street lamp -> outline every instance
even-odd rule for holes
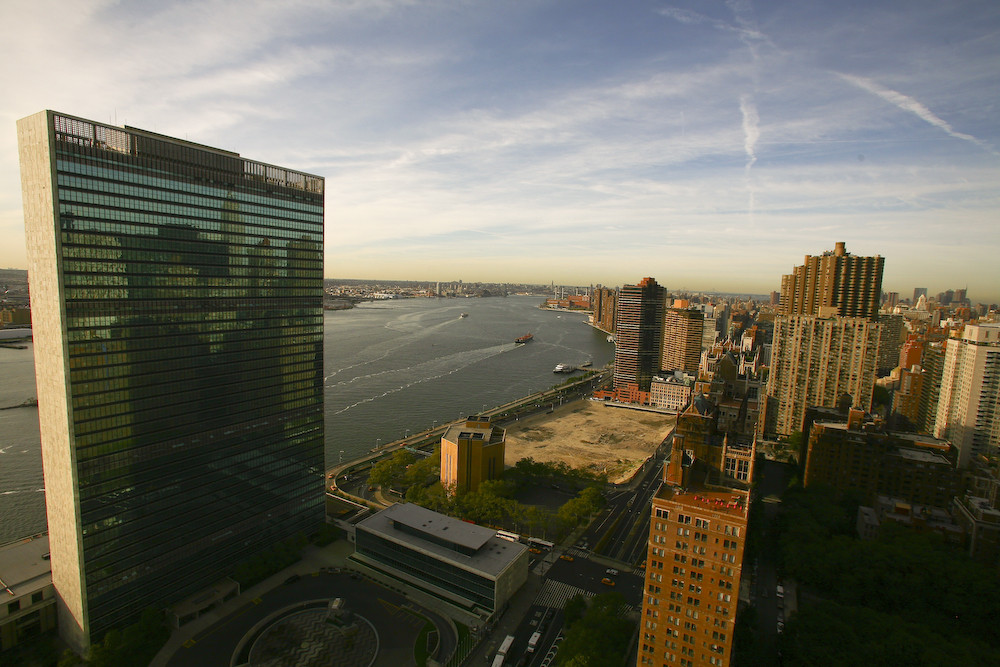
[[[376,449],[378,449],[381,445],[381,438],[377,438],[376,445]]]
[[[410,430],[408,429],[405,430],[404,439],[407,439],[409,436]]]
[[[343,459],[344,450],[340,450],[339,453],[339,463],[341,463],[342,465]]]

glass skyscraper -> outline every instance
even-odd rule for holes
[[[324,465],[322,315],[324,181],[319,177],[245,159],[236,154],[132,128],[118,128],[45,110],[18,122],[42,445],[53,580],[61,599],[60,633],[78,649],[150,606],[162,608],[214,583],[246,557],[297,532],[317,529],[324,519],[323,470]]]

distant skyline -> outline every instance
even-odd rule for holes
[[[411,280],[621,285],[651,276],[670,289],[767,294],[796,265],[844,240],[851,254],[885,256],[884,290],[910,297],[915,286],[930,293],[966,287],[973,302],[1000,302],[1000,2],[790,2],[602,2],[594,0],[495,2],[412,0],[137,2],[44,0],[0,5],[0,86],[0,267],[26,268],[15,120],[44,109],[155,131],[326,177],[326,277]]]

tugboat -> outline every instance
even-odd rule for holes
[[[515,344],[523,344],[528,342],[533,339],[533,334],[529,333],[515,339]]]

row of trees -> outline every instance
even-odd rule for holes
[[[856,499],[829,490],[793,488],[785,494],[780,522],[780,552],[785,573],[797,579],[803,592],[799,612],[789,620],[781,643],[786,665],[806,664],[939,665],[1000,664],[1000,635],[994,627],[1000,615],[1000,585],[995,572],[971,560],[961,549],[946,542],[938,533],[919,531],[885,521],[877,540],[865,541],[855,538]]]

